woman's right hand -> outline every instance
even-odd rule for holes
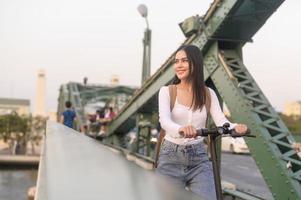
[[[195,127],[191,125],[186,125],[188,126],[184,126],[179,129],[179,134],[183,136],[185,138],[192,138],[196,137],[197,132]]]

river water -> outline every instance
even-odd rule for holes
[[[37,169],[20,169],[16,170],[8,169],[0,169],[0,200],[27,200],[27,192],[30,187],[35,186],[37,178]]]

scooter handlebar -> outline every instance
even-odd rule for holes
[[[249,129],[247,129],[246,133],[242,134],[239,134],[235,132],[235,129],[228,129],[227,125],[222,127],[217,127],[210,129],[197,129],[197,136],[201,136],[205,137],[209,135],[228,135],[235,138],[238,137],[256,137],[255,135],[251,135],[251,130]],[[182,135],[185,133],[182,131],[180,131],[179,134]]]

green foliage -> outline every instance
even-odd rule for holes
[[[31,127],[34,134],[37,135],[43,135],[45,133],[46,127],[46,118],[41,116],[37,116],[33,118],[32,121],[32,127]]]
[[[16,113],[10,113],[12,114],[8,114],[0,116],[0,136],[4,139],[5,143],[8,139],[12,139],[13,138],[17,140],[20,140],[26,137],[27,133],[30,131],[30,120],[29,118],[24,116],[20,116]]]
[[[20,116],[16,113],[10,113],[12,114],[1,115],[0,118],[0,138],[3,138],[5,142],[9,139],[25,140],[29,140],[33,135],[41,135],[44,131],[45,129],[46,119],[40,116],[32,118],[31,116]]]
[[[279,114],[282,119],[288,128],[290,130],[292,134],[296,134],[301,135],[301,117],[297,117],[287,116],[280,113],[281,114]]]
[[[297,142],[301,142],[301,134],[295,134],[294,137]]]

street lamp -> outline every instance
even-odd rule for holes
[[[140,4],[137,9],[138,9],[138,11],[141,15],[144,19],[145,17],[146,24],[147,26],[144,33],[143,44],[143,56],[142,75],[142,79],[141,83],[142,85],[145,81],[150,75],[150,67],[151,49],[151,31],[149,28],[149,26],[147,16],[148,12],[147,8],[144,4]]]

